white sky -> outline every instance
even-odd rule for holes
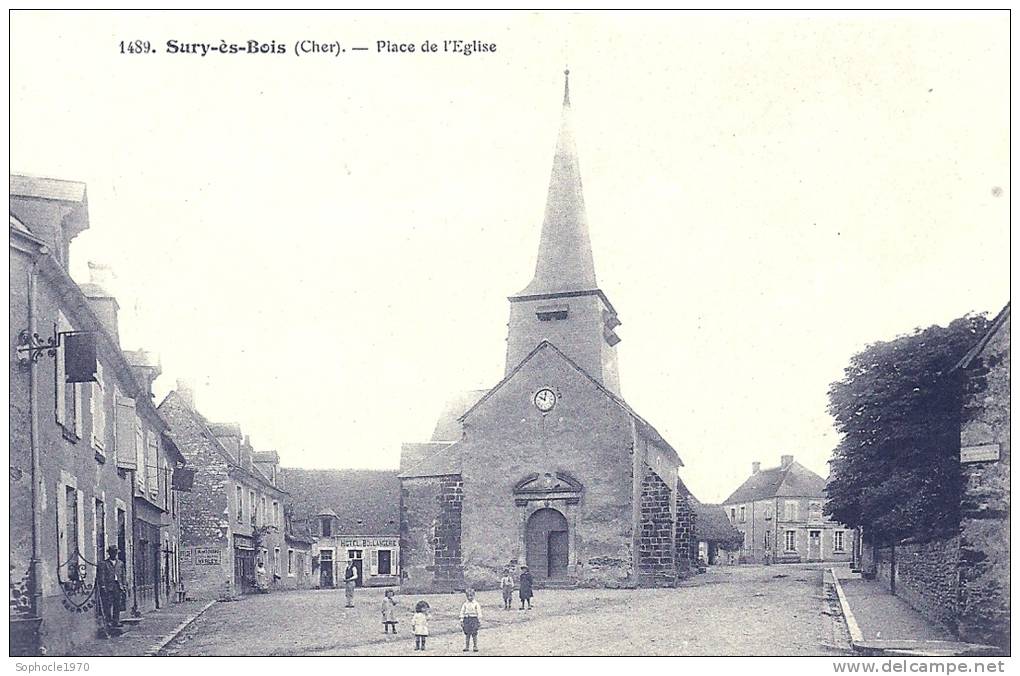
[[[16,13],[11,20],[11,171],[87,182],[92,228],[75,240],[72,271],[83,282],[88,259],[110,263],[118,275],[123,347],[151,349],[162,357],[159,399],[180,376],[194,380],[199,407],[212,419],[239,421],[258,449],[276,448],[287,466],[396,468],[401,441],[427,440],[444,399],[458,390],[493,386],[502,375],[509,295],[523,287],[532,274],[559,117],[564,60],[569,59],[574,120],[598,278],[623,320],[619,350],[623,395],[681,452],[684,479],[702,501],[720,501],[745,478],[754,459],[773,467],[786,452],[824,476],[836,437],[825,409],[827,386],[865,344],[973,311],[995,313],[1009,298],[1009,13],[755,14],[262,14]],[[117,42],[148,38],[163,52],[166,40],[294,42],[306,38],[374,48],[375,40],[477,39],[498,44],[495,55],[346,53],[341,57],[120,55]]]

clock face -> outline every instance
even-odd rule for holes
[[[536,393],[534,399],[535,406],[542,412],[548,412],[553,408],[556,402],[556,395],[550,388],[543,388]]]

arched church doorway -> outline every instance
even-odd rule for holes
[[[567,521],[563,514],[552,508],[544,508],[536,511],[528,518],[526,530],[526,552],[527,562],[533,576],[537,578],[562,578],[567,576],[569,547]]]

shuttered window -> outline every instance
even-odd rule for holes
[[[101,452],[105,449],[106,427],[104,376],[102,364],[97,362],[96,381],[91,384],[92,440],[93,446]]]
[[[155,499],[159,497],[158,474],[159,470],[158,459],[158,437],[153,433],[149,432],[147,436],[146,479],[147,489],[150,497]]]

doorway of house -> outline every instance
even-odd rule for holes
[[[811,530],[809,533],[809,561],[821,561],[821,530]]]
[[[527,562],[533,576],[539,579],[553,579],[567,577],[569,548],[568,528],[566,518],[557,509],[545,508],[536,511],[528,519],[526,530],[526,550]]]
[[[333,550],[320,550],[319,555],[320,583],[320,588],[334,588],[334,575]]]
[[[356,587],[360,587],[364,584],[363,561],[363,550],[348,550],[348,560],[353,561],[354,566],[357,571]]]

